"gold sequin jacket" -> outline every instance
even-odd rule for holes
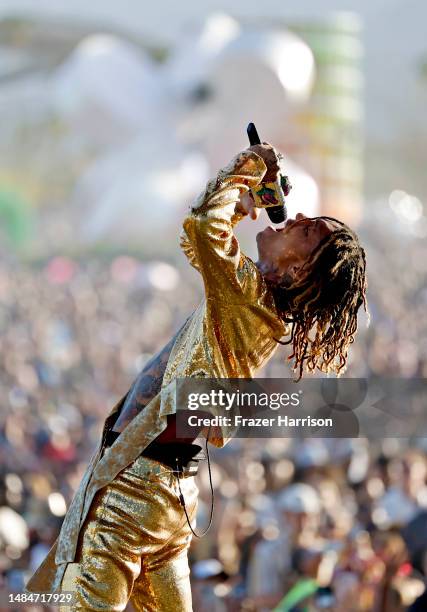
[[[229,378],[251,378],[273,353],[277,345],[273,337],[279,338],[286,333],[285,326],[278,317],[273,298],[253,261],[241,253],[232,227],[243,217],[235,212],[235,206],[240,194],[260,183],[266,171],[264,160],[252,151],[246,150],[239,154],[207,184],[206,188],[193,204],[183,224],[181,246],[192,266],[201,273],[206,296],[178,333],[167,364],[160,392],[133,419],[110,448],[104,449],[104,438],[107,430],[112,426],[126,400],[127,394],[116,404],[105,421],[102,438],[91,460],[65,516],[59,536],[43,562],[27,584],[27,590],[37,592],[44,591],[51,592],[59,588],[67,564],[74,560],[79,534],[96,492],[113,480],[116,475],[136,459],[146,447],[167,427],[167,415],[175,413],[175,379],[187,377]],[[228,439],[218,430],[211,441],[217,446],[222,446]]]

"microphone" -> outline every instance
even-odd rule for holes
[[[270,219],[275,224],[283,223],[287,217],[287,212],[285,198],[289,193],[292,187],[287,176],[280,175],[279,179],[272,183],[262,183],[257,187],[251,190],[256,204],[265,209]],[[262,144],[254,123],[248,123],[247,132],[250,145]]]

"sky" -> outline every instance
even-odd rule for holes
[[[124,28],[134,33],[151,35],[156,38],[162,38],[167,42],[172,42],[189,22],[196,21],[213,11],[231,12],[238,17],[272,16],[277,18],[301,16],[322,16],[331,11],[355,11],[368,21],[377,18],[381,21],[381,13],[402,9],[407,11],[411,4],[417,5],[417,11],[426,14],[425,3],[420,2],[414,3],[410,0],[332,0],[324,0],[320,3],[306,0],[295,2],[280,0],[265,0],[261,3],[249,3],[245,0],[234,0],[230,11],[230,2],[225,0],[189,0],[179,3],[172,1],[123,0],[119,2],[112,0],[72,0],[10,0],[0,0],[0,15],[47,15],[52,17],[67,16],[82,19],[87,22],[114,24]]]
[[[233,4],[226,0],[187,0],[179,3],[174,0],[151,2],[147,0],[66,0],[0,0],[0,17],[34,16],[54,18],[61,20],[76,20],[100,30],[104,27],[142,37],[147,43],[172,46],[213,12],[224,11],[239,19],[272,18],[285,27],[287,19],[304,18],[322,18],[334,12],[352,11],[359,15],[363,24],[361,36],[364,47],[365,103],[366,114],[365,125],[371,141],[392,144],[401,133],[416,133],[424,115],[424,109],[427,103],[427,82],[420,79],[419,66],[423,63],[427,66],[427,40],[425,34],[425,25],[427,21],[427,3],[420,0],[325,0],[321,2],[311,0],[266,0],[250,3],[245,0],[234,0]]]
[[[427,43],[425,35],[425,24],[427,20],[427,3],[420,0],[324,0],[318,3],[313,0],[300,0],[292,2],[284,0],[266,0],[250,3],[245,0],[234,0],[231,11],[228,0],[185,0],[185,2],[136,0],[72,0],[0,0],[0,17],[15,16],[46,16],[52,18],[75,19],[89,25],[111,27],[139,36],[143,35],[149,42],[171,45],[184,36],[189,27],[195,26],[212,12],[224,11],[238,18],[271,17],[282,23],[297,17],[321,18],[335,11],[353,11],[360,16],[364,25],[362,36],[365,48],[365,68],[368,103],[368,110],[375,110],[371,120],[367,117],[371,128],[387,130],[388,126],[383,121],[382,107],[389,107],[402,115],[407,100],[398,95],[395,84],[399,84],[400,90],[407,92],[412,87],[410,70],[408,66],[418,61],[420,56],[427,53]],[[413,109],[412,115],[418,111]]]

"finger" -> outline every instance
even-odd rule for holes
[[[252,194],[248,191],[240,196],[240,201],[241,207],[245,214],[249,214],[250,210],[250,209],[253,205],[253,201]]]
[[[259,208],[252,207],[250,211],[250,216],[252,220],[257,220],[261,212]]]

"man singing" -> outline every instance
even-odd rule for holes
[[[126,394],[113,409],[104,424],[103,435],[65,517],[59,537],[44,562],[26,585],[29,591],[72,591],[76,594],[71,610],[124,610],[129,600],[137,611],[172,612],[192,610],[187,554],[195,518],[198,491],[194,479],[193,459],[200,447],[176,436],[175,379],[187,377],[228,378],[250,378],[273,354],[281,338],[288,335],[292,350],[289,358],[299,378],[305,371],[344,372],[348,351],[357,330],[357,311],[362,304],[366,307],[365,254],[354,232],[341,222],[327,217],[308,218],[300,213],[279,231],[268,227],[257,235],[259,259],[256,264],[242,253],[233,231],[234,225],[246,216],[256,220],[258,213],[249,190],[264,182],[276,181],[279,171],[280,158],[271,145],[260,143],[242,152],[211,181],[192,206],[183,226],[181,245],[190,262],[202,275],[205,293],[204,299],[171,340],[145,367]],[[227,441],[219,428],[208,441],[220,447]]]

